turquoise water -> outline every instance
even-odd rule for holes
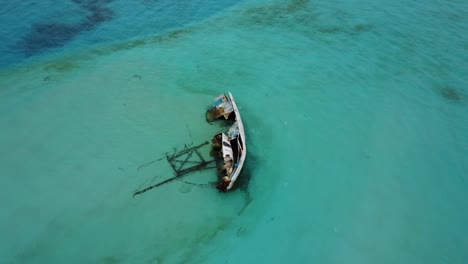
[[[466,263],[468,259],[468,87],[468,33],[468,5],[462,1],[398,1],[393,3],[370,1],[245,1],[132,1],[75,1],[56,6],[46,1],[36,4],[8,4],[0,11],[4,24],[0,52],[3,61],[0,76],[0,162],[1,168],[0,263],[258,263]],[[234,94],[245,124],[248,152],[244,181],[238,190],[223,194],[205,185],[216,180],[214,171],[202,171],[183,178],[200,186],[177,181],[132,198],[135,189],[169,177],[172,169],[163,161],[140,167],[174,148],[207,140],[221,127],[205,123],[204,111],[216,95],[229,90]],[[57,29],[66,31],[56,37]]]

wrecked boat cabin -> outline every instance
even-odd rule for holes
[[[180,179],[187,174],[198,171],[212,169],[217,169],[218,175],[217,189],[223,192],[232,189],[242,169],[246,156],[246,149],[244,128],[237,106],[231,93],[228,93],[229,97],[224,93],[215,98],[214,106],[210,106],[206,113],[207,121],[211,123],[218,119],[225,120],[219,122],[226,122],[227,126],[222,127],[229,127],[226,131],[218,133],[211,139],[212,147],[211,154],[214,160],[207,160],[202,156],[201,149],[205,146],[209,145],[209,141],[193,146],[186,146],[181,150],[174,149],[173,154],[164,153],[164,157],[143,164],[138,167],[139,170],[165,159],[173,169],[174,175],[171,177],[143,188],[138,187],[138,189],[134,191],[133,196],[142,194],[152,189]],[[201,186],[202,184],[195,184]]]
[[[235,101],[230,91],[227,95],[224,93],[215,98],[213,106],[209,108],[206,114],[206,118],[209,123],[219,119],[223,120],[231,124],[227,131],[216,134],[212,139],[212,153],[215,157],[216,162],[216,166],[218,169],[219,182],[217,186],[218,190],[223,191],[223,192],[231,189],[239,176],[243,166],[246,156],[246,148],[244,127]]]

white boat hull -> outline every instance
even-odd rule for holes
[[[230,178],[231,178],[231,182],[230,183],[226,189],[229,190],[233,187],[235,182],[239,176],[240,173],[243,167],[245,160],[247,151],[246,147],[246,143],[244,127],[241,118],[238,108],[234,99],[231,93],[232,92],[229,92],[229,96],[234,109],[235,114],[237,123],[238,123],[239,135],[242,148],[242,152],[240,158],[238,162],[238,165],[233,172]]]

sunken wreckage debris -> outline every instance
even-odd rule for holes
[[[175,150],[172,155],[165,154],[166,159],[174,171],[175,175],[163,181],[134,192],[133,197],[155,188],[178,179],[191,172],[217,168],[218,170],[218,178],[217,190],[224,192],[232,188],[239,175],[246,157],[245,134],[244,129],[237,106],[231,93],[229,91],[229,99],[224,93],[215,98],[214,106],[210,107],[206,113],[206,118],[208,122],[212,122],[218,119],[224,119],[232,124],[226,133],[222,132],[215,135],[212,139],[212,148],[211,155],[215,158],[207,162],[198,150],[210,143],[208,141],[192,147],[186,147],[180,151]],[[215,162],[216,166],[211,165]],[[139,167],[148,165],[145,164]],[[147,164],[155,162],[153,161]]]
[[[233,122],[229,129],[226,133],[222,132],[215,135],[212,140],[213,146],[213,150],[219,174],[219,182],[217,186],[217,189],[223,192],[231,189],[238,177],[242,169],[246,156],[246,148],[244,127],[235,101],[231,93],[229,91],[228,96],[224,93],[215,98],[214,106],[209,109],[206,114],[206,118],[209,123],[217,119],[223,119]]]
[[[204,170],[209,169],[213,169],[217,167],[207,166],[216,162],[216,160],[206,161],[202,156],[198,150],[202,147],[210,143],[207,141],[203,143],[196,146],[190,147],[185,146],[185,148],[181,151],[175,151],[172,155],[165,154],[166,159],[174,170],[175,176],[140,190],[134,192],[133,196],[141,194],[152,189],[173,181],[178,179],[187,174],[191,172]],[[191,166],[186,167],[186,164],[194,164]],[[195,160],[191,157],[194,157],[199,159]]]

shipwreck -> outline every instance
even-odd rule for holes
[[[227,96],[224,92],[214,99],[214,103],[206,112],[206,120],[211,123],[220,119],[227,123],[229,128],[224,131],[215,134],[211,140],[212,144],[211,156],[214,160],[206,160],[201,154],[201,148],[210,144],[208,140],[195,146],[189,146],[185,145],[184,149],[179,151],[175,149],[173,153],[165,153],[164,157],[138,166],[138,170],[163,159],[167,160],[174,172],[173,176],[162,181],[135,191],[132,196],[138,195],[155,188],[176,180],[180,180],[185,175],[192,172],[216,168],[218,177],[216,188],[220,191],[224,192],[232,189],[239,176],[245,161],[246,155],[246,148],[244,127],[239,112],[238,108],[230,91]]]
[[[215,135],[212,139],[212,145],[219,177],[219,183],[217,186],[218,190],[223,191],[231,190],[239,176],[245,161],[247,151],[246,147],[244,126],[243,125],[239,110],[231,93],[229,91],[228,96],[224,93],[215,98],[214,106],[209,109],[206,114],[206,118],[208,122],[212,122],[218,119],[223,119],[228,122],[232,122],[232,124],[226,132],[221,132]]]

